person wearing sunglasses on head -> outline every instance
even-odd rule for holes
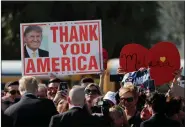
[[[21,96],[20,95],[18,88],[19,86],[19,82],[17,81],[13,81],[15,82],[10,82],[6,83],[4,90],[4,95],[6,95],[2,97],[2,109],[3,111],[9,107],[11,105],[19,101]]]
[[[136,87],[132,84],[125,84],[121,89],[120,87],[119,93],[120,101],[119,105],[123,107],[126,114],[126,116],[130,126],[135,127],[140,127],[140,124],[142,121],[140,117],[140,113],[137,109],[138,94],[137,91]]]
[[[91,113],[91,109],[92,105],[94,99],[100,96],[101,96],[101,94],[99,86],[94,83],[91,83],[88,85],[87,86],[85,89],[85,96],[87,107]]]

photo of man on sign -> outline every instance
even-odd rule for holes
[[[43,36],[42,35],[42,28],[40,26],[36,25],[31,25],[27,27],[24,32],[24,38],[23,40],[25,45],[24,46],[24,54],[25,58],[30,58],[45,57],[49,57],[49,52],[45,50],[41,49],[40,48]]]

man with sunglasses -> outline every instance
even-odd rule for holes
[[[13,81],[15,82],[10,82],[6,83],[4,90],[4,95],[6,95],[2,97],[2,109],[3,111],[9,107],[11,105],[19,101],[20,99],[20,94],[18,89],[19,85],[18,81]]]
[[[51,100],[53,100],[54,99],[56,94],[58,90],[58,88],[60,84],[60,82],[63,82],[61,80],[57,78],[54,78],[50,80],[48,85],[47,92],[47,98]]]

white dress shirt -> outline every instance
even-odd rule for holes
[[[31,57],[29,58],[33,58],[33,55],[34,51],[32,50],[26,45],[26,49],[28,53],[28,55]],[[39,54],[38,49],[34,52],[36,53],[36,57],[39,57]]]

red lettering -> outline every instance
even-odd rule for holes
[[[61,50],[62,48],[63,55],[66,55],[67,53],[67,49],[69,45],[70,44],[64,44],[66,45],[60,44]]]
[[[85,26],[81,25],[79,26],[80,40],[81,41],[88,41],[88,26],[86,24]]]
[[[57,68],[59,65],[59,58],[52,58],[52,72],[59,72],[61,70]]]
[[[90,25],[89,28],[90,39],[91,41],[96,40],[98,40],[98,38],[96,34],[97,25],[92,25],[94,26]]]
[[[60,26],[60,42],[68,42],[68,26],[65,26],[64,30],[63,32],[63,28],[64,27]],[[63,39],[64,37],[65,39],[66,40]]]
[[[72,42],[74,39],[75,42],[79,41],[78,38],[77,31],[76,30],[76,26],[73,26],[71,27],[70,40],[68,41]]]
[[[71,47],[71,53],[75,55],[79,54],[80,52],[80,46],[77,44],[72,44]]]
[[[98,67],[95,56],[91,56],[90,59],[88,71],[89,70],[93,69],[91,68],[98,69]]]
[[[73,71],[76,71],[76,61],[75,57],[72,57],[72,65]]]
[[[52,26],[54,27],[50,27],[50,30],[52,30],[53,34],[52,33],[53,37],[53,42],[56,43],[56,32],[58,29],[58,27],[56,26]]]
[[[26,68],[26,73],[29,73],[31,70],[34,74],[36,71],[33,60],[32,59],[28,59],[27,65]]]
[[[86,57],[82,56],[81,55],[78,59],[78,68],[80,71],[84,71],[87,67],[87,65],[83,65],[84,61],[86,61]],[[83,60],[83,61],[82,62],[82,60]]]
[[[49,72],[50,70],[50,58],[45,58],[43,63],[41,58],[38,58],[37,61],[37,71],[40,72]]]
[[[70,64],[70,58],[68,57],[63,57],[61,60],[62,65],[61,63],[62,71],[65,71],[65,67],[67,67],[67,71],[71,71]]]
[[[81,44],[81,52],[84,54],[89,54],[90,52],[90,43],[86,43],[84,44],[85,43]],[[85,45],[86,45],[86,46],[85,47]]]

